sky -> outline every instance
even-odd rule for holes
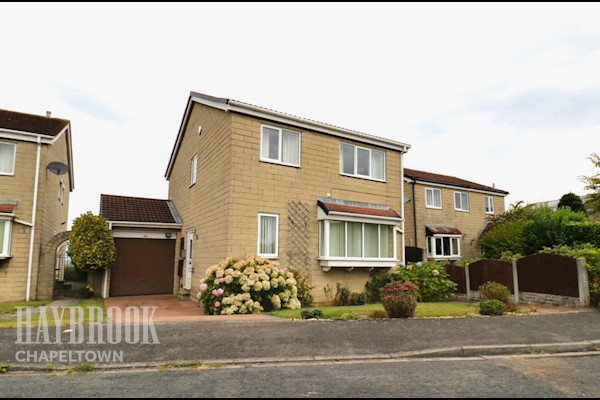
[[[198,3],[85,3],[1,3],[0,108],[67,119],[72,127],[75,189],[70,196],[69,222],[86,211],[99,212],[100,193],[155,198],[168,198],[168,183],[164,176],[190,91],[233,99],[410,144],[405,160],[405,167],[463,178],[509,191],[505,205],[554,200],[569,192],[586,194],[579,177],[599,173],[587,157],[600,150],[600,3],[531,3],[489,4],[374,3],[224,4]]]

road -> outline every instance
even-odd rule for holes
[[[278,365],[244,368],[225,367],[205,370],[197,369],[164,369],[144,371],[94,372],[67,375],[43,373],[21,375],[17,373],[0,376],[0,397],[247,397],[478,397],[598,397],[600,393],[600,356],[552,357],[527,358],[522,355],[492,359],[406,360],[387,362],[331,363],[307,365]]]

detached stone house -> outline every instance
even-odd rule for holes
[[[457,260],[463,258],[475,258],[481,256],[477,241],[487,223],[485,218],[505,212],[505,198],[509,193],[503,190],[451,176],[415,170],[406,168],[404,172],[404,186],[406,250],[408,261],[429,260]]]
[[[182,222],[182,229],[178,236],[180,244],[174,252],[183,267],[178,287],[194,295],[208,267],[228,257],[242,257],[253,254],[277,261],[283,266],[295,266],[310,274],[316,301],[321,304],[327,300],[324,291],[328,286],[334,289],[337,281],[354,291],[363,291],[371,269],[392,267],[403,259],[403,157],[410,145],[326,124],[237,101],[191,92],[166,172],[169,183],[169,199],[176,206]]]
[[[0,301],[11,301],[45,299],[51,298],[53,291],[55,254],[47,251],[46,245],[60,233],[67,231],[69,195],[74,188],[70,121],[66,120],[5,110],[0,110]]]

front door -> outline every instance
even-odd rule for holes
[[[193,249],[193,242],[195,234],[195,229],[189,229],[187,233],[187,238],[186,263],[185,274],[184,289],[190,290],[192,285],[192,279],[193,267],[192,263]]]

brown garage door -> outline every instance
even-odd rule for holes
[[[110,272],[110,296],[144,295],[173,293],[175,245],[176,240],[115,238],[116,252],[116,261]]]

